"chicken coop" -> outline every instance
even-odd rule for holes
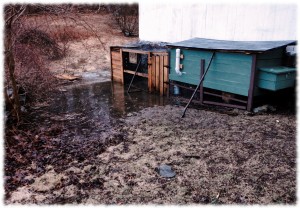
[[[169,74],[170,90],[173,89],[175,94],[179,94],[179,90],[186,91],[191,90],[192,92],[199,83],[201,78],[204,78],[197,93],[198,96],[196,101],[202,104],[220,105],[223,106],[251,110],[253,106],[253,101],[255,97],[261,95],[295,86],[296,74],[296,41],[231,41],[195,38],[166,45],[169,49],[170,69]]]

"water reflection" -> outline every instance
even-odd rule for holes
[[[109,123],[116,119],[128,114],[128,113],[140,110],[146,107],[150,107],[156,105],[164,105],[168,103],[167,99],[158,95],[148,93],[143,91],[130,93],[127,93],[122,84],[110,82],[105,82],[103,83],[96,83],[88,85],[76,86],[63,93],[59,94],[54,98],[55,100],[50,107],[49,111],[58,115],[63,114],[79,113],[86,118],[103,123]]]

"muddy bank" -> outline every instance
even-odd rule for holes
[[[38,173],[34,173],[34,163],[38,156],[32,159],[32,165],[26,167],[28,171],[24,178],[30,181],[9,192],[5,202],[9,204],[14,203],[61,204],[69,203],[108,204],[189,204],[197,203],[212,204],[281,204],[285,203],[294,204],[296,200],[296,136],[295,115],[268,114],[249,116],[240,111],[236,114],[228,114],[206,109],[199,110],[193,109],[188,110],[185,118],[180,119],[183,108],[169,105],[148,107],[134,112],[126,112],[116,119],[114,123],[107,130],[103,130],[104,134],[96,134],[91,137],[88,129],[85,137],[77,138],[67,137],[61,137],[62,133],[58,131],[55,135],[49,135],[43,139],[54,147],[43,147],[35,154],[49,158],[40,165],[43,170]],[[162,178],[155,169],[162,164],[170,165],[176,173],[175,177],[170,179]],[[70,138],[63,141],[62,138]]]

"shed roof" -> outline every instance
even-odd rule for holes
[[[259,52],[262,52],[277,48],[291,44],[295,44],[296,42],[295,40],[279,41],[239,41],[217,40],[211,39],[197,38],[193,38],[184,41],[168,44],[167,45],[167,46],[176,47],[181,47],[198,49],[215,50],[237,51]]]

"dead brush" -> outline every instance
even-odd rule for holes
[[[41,52],[40,48],[36,47],[31,44],[23,44],[17,43],[14,48],[15,52],[16,65],[15,72],[16,79],[19,85],[24,89],[28,96],[32,100],[37,100],[41,99],[45,96],[51,91],[52,91],[57,84],[55,83],[57,82],[47,67],[47,61],[45,56],[41,56],[40,52]]]
[[[59,46],[56,40],[52,38],[45,32],[41,30],[37,29],[27,29],[20,34],[17,39],[18,42],[24,45],[33,46],[39,49],[40,53],[45,56],[49,59],[54,60],[62,58],[65,55],[64,52]]]

